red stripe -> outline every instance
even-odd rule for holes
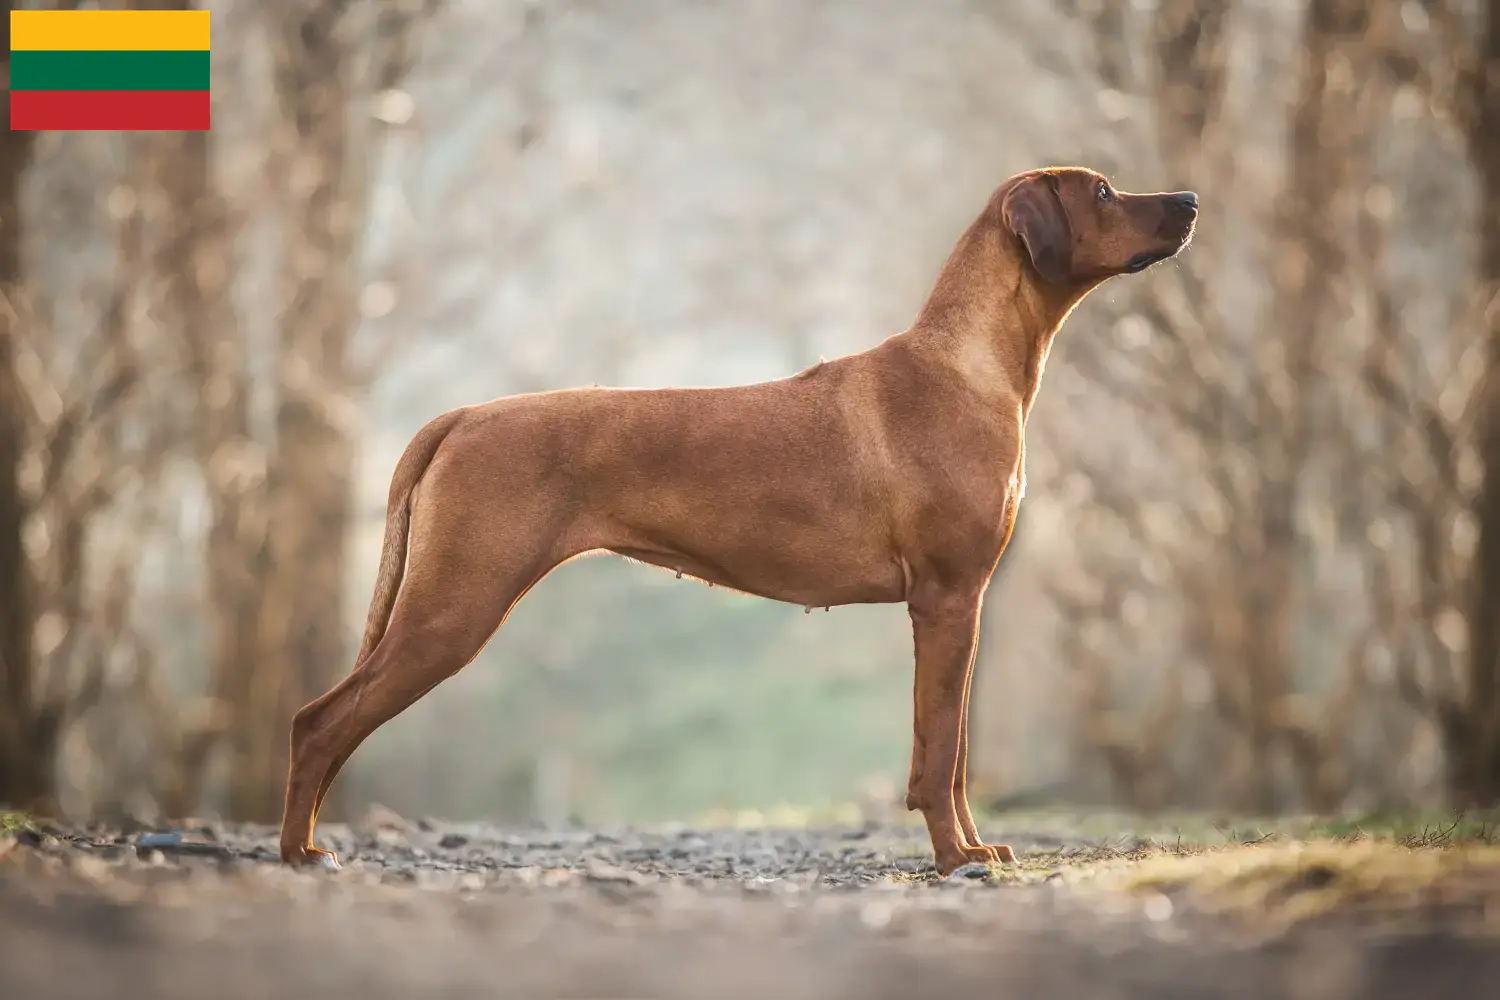
[[[10,130],[207,130],[210,126],[210,92],[205,91],[10,91]]]

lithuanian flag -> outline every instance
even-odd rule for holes
[[[210,123],[210,16],[208,11],[10,11],[10,130],[208,130]]]

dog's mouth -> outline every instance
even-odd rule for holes
[[[1158,263],[1171,258],[1187,248],[1191,244],[1195,229],[1190,225],[1186,232],[1175,246],[1154,251],[1140,253],[1131,258],[1125,266],[1126,273],[1138,273]]]
[[[1128,261],[1125,267],[1127,273],[1138,273],[1161,261],[1169,258],[1175,254],[1176,249],[1167,251],[1160,251],[1137,254]]]

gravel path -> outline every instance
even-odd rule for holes
[[[505,831],[486,826],[404,822],[392,816],[358,831],[325,826],[319,843],[341,850],[347,867],[340,873],[292,872],[272,863],[273,831],[246,827],[186,830],[187,847],[166,839],[158,851],[131,832],[45,828],[0,839],[0,994],[17,997],[322,998],[633,997],[902,998],[951,994],[1037,998],[1369,998],[1489,996],[1500,975],[1500,905],[1476,910],[1487,934],[1434,907],[1415,906],[1396,923],[1348,913],[1303,922],[1287,931],[1209,916],[1180,901],[1108,890],[1054,875],[1061,862],[1097,851],[1099,846],[1016,832],[1008,841],[1030,859],[1022,879],[934,878],[921,830],[886,826],[821,830]]]

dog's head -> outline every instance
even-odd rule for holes
[[[1028,172],[1012,179],[999,193],[999,205],[1004,227],[1022,244],[1033,267],[1046,282],[1059,285],[1091,285],[1115,275],[1139,272],[1178,253],[1191,241],[1198,212],[1198,196],[1192,192],[1134,194],[1116,191],[1099,172],[1079,167],[1062,167]]]

